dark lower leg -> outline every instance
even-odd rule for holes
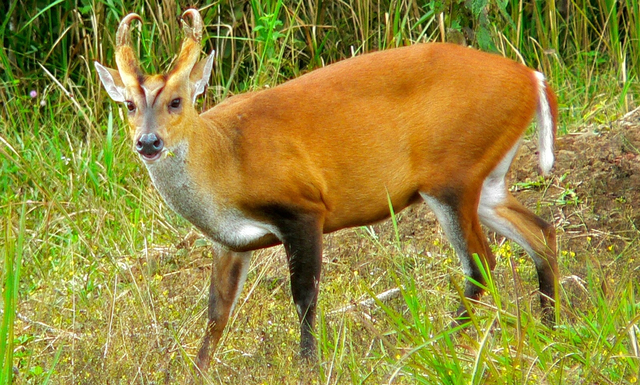
[[[296,208],[283,205],[274,205],[263,208],[264,213],[279,230],[279,237],[283,244],[286,252],[289,266],[292,296],[300,322],[300,352],[302,357],[309,359],[316,356],[316,343],[313,333],[314,328],[317,298],[321,271],[322,253],[322,225],[323,219],[321,214],[300,211]]]
[[[302,253],[302,249],[289,252],[289,263],[291,279],[291,286],[293,299],[295,304],[300,323],[300,353],[303,358],[311,359],[316,356],[316,342],[313,334],[315,323],[316,308],[318,291],[321,269],[321,253],[313,247],[306,253]]]

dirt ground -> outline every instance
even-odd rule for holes
[[[561,263],[561,273],[566,281],[567,275],[583,276],[586,265],[585,258],[594,257],[595,264],[617,262],[616,257],[636,244],[640,222],[640,109],[636,109],[609,125],[589,128],[580,133],[565,135],[555,141],[556,162],[551,183],[542,196],[529,190],[518,191],[513,194],[529,208],[540,206],[548,205],[548,213],[541,209],[539,214],[549,221],[552,217],[557,229],[559,256],[562,262],[563,252],[575,253],[575,261],[569,261],[564,270]],[[535,181],[538,176],[536,169],[537,161],[535,151],[537,147],[534,142],[528,142],[523,148],[512,166],[511,177],[517,188],[527,181]],[[598,260],[598,253],[608,253],[612,255]],[[615,268],[608,273],[603,269],[603,274],[614,274]]]
[[[556,161],[553,173],[556,178],[542,201],[554,202],[555,210],[554,219],[568,248],[578,247],[583,243],[581,239],[588,236],[592,238],[591,244],[598,248],[598,240],[605,234],[609,235],[615,233],[624,238],[627,232],[634,232],[640,218],[640,109],[636,109],[619,120],[608,125],[589,129],[577,134],[564,135],[556,140]],[[535,166],[536,162],[533,143],[528,143],[512,167],[512,177],[519,181],[536,179]],[[528,201],[526,194],[520,193],[517,198],[530,207],[536,203]]]

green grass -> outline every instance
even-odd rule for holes
[[[126,6],[118,2],[56,2],[50,7],[35,1],[13,1],[0,10],[14,18],[2,20],[0,62],[0,230],[2,300],[0,330],[0,383],[98,383],[107,378],[113,383],[180,383],[195,377],[193,362],[204,326],[210,254],[206,239],[184,242],[193,227],[165,207],[132,150],[119,105],[111,104],[98,82],[90,61],[96,59],[113,66],[113,33],[121,15],[133,10],[143,15],[146,24],[134,33],[143,66],[153,72],[167,69],[179,47],[180,29],[176,16],[185,4],[148,7],[142,0]],[[256,252],[248,280],[207,382],[294,383],[550,383],[636,383],[639,375],[638,233],[629,217],[629,230],[622,235],[612,233],[600,246],[569,247],[568,228],[559,227],[561,268],[564,280],[559,328],[553,330],[539,324],[535,271],[521,251],[504,242],[495,248],[499,263],[471,328],[453,333],[447,326],[459,300],[455,286],[463,282],[457,261],[432,218],[419,209],[385,225],[349,230],[327,237],[318,329],[321,362],[311,373],[297,362],[298,332],[281,248]],[[637,105],[640,25],[636,0],[571,2],[568,15],[554,9],[531,9],[514,0],[501,4],[474,2],[475,9],[454,1],[420,8],[412,2],[289,2],[253,0],[245,10],[243,2],[214,3],[203,11],[208,33],[204,50],[217,49],[216,71],[204,105],[245,90],[274,85],[318,66],[363,52],[428,40],[441,40],[440,26],[451,36],[469,26],[479,33],[470,42],[515,58],[520,54],[527,64],[545,71],[560,98],[562,134],[608,123]],[[559,202],[541,193],[539,209],[545,218],[586,201],[557,175],[551,183],[565,186]],[[369,307],[341,308],[395,288],[401,288],[399,295]],[[419,227],[410,217],[426,218]]]

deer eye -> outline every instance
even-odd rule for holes
[[[178,109],[181,105],[181,98],[175,98],[170,102],[169,107],[172,109]]]
[[[131,101],[126,101],[125,103],[127,108],[129,112],[133,112],[136,108],[135,104]]]

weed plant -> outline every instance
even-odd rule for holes
[[[172,65],[182,38],[178,16],[191,3],[176,1],[13,0],[0,4],[0,219],[1,264],[0,384],[184,383],[198,376],[192,363],[204,328],[210,253],[207,242],[162,203],[131,148],[121,109],[106,97],[93,70],[92,60],[114,66],[114,30],[124,14],[138,12],[145,25],[134,24],[133,43],[147,72],[162,72]],[[531,383],[637,383],[639,372],[637,231],[625,235],[624,248],[586,247],[581,260],[560,244],[562,275],[577,290],[562,289],[558,329],[552,330],[539,323],[532,264],[506,242],[495,248],[500,264],[487,285],[488,297],[477,305],[471,328],[455,331],[446,327],[459,300],[455,283],[463,280],[456,259],[432,219],[418,229],[424,237],[402,237],[402,214],[390,224],[351,230],[327,237],[318,329],[320,364],[311,370],[297,361],[297,322],[288,291],[286,264],[280,247],[255,253],[248,282],[205,383]],[[202,105],[203,110],[232,94],[273,86],[317,67],[361,53],[428,41],[455,41],[504,55],[543,71],[559,94],[561,134],[604,125],[637,106],[640,65],[640,7],[637,0],[515,1],[335,1],[230,0],[199,4],[206,27],[204,51],[217,50],[215,73]],[[553,215],[554,206],[582,204],[573,193],[539,207],[542,216]],[[398,296],[366,307],[359,302],[394,288]],[[615,280],[603,272],[603,265],[617,266]],[[579,278],[571,273],[577,267],[585,273]]]

